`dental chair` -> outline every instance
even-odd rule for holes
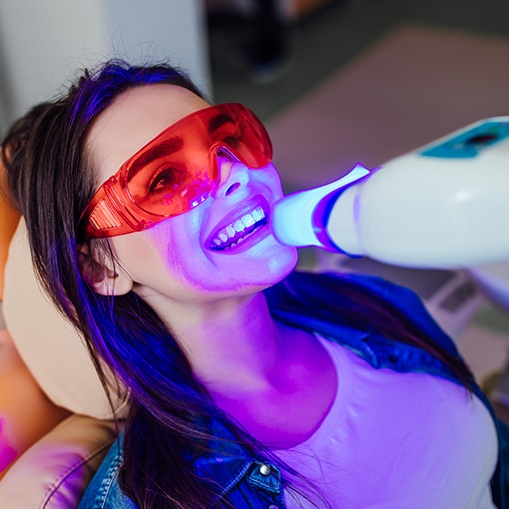
[[[5,323],[0,325],[0,471],[0,509],[70,509],[76,507],[86,487],[113,441],[121,424],[115,424],[108,400],[84,345],[78,333],[59,313],[41,289],[33,271],[25,225],[22,219],[10,244],[5,269],[5,282],[2,306]],[[127,410],[126,395],[120,395],[114,401],[115,414],[121,418]],[[1,251],[5,252],[5,237],[2,241]],[[6,219],[7,215],[1,215],[0,224]],[[4,398],[13,405],[4,404]]]

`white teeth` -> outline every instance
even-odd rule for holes
[[[258,207],[250,213],[246,214],[239,219],[238,219],[233,223],[222,229],[216,238],[212,240],[212,245],[218,247],[226,243],[230,239],[234,238],[236,234],[237,234],[252,226],[257,222],[264,218],[265,214],[262,207]],[[244,237],[239,237],[230,247],[244,241]]]
[[[242,218],[242,220],[243,224],[247,227],[251,226],[256,222],[252,216],[251,214],[248,214]]]
[[[262,207],[259,207],[253,211],[252,214],[252,215],[256,222],[257,221],[258,221],[264,217],[264,214],[262,209],[260,208]]]

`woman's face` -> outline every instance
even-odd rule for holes
[[[258,291],[279,281],[294,268],[297,260],[296,250],[279,243],[273,235],[270,223],[271,207],[283,196],[278,174],[272,163],[261,169],[250,169],[232,158],[217,156],[221,180],[217,190],[200,205],[189,211],[161,222],[148,230],[109,238],[114,255],[123,270],[117,270],[119,277],[132,280],[134,290],[149,302],[154,299],[200,302]],[[88,137],[86,150],[98,172],[98,181],[103,182],[116,172],[121,164],[167,127],[186,115],[210,105],[187,89],[171,85],[158,84],[133,89],[120,96],[96,121]],[[242,229],[242,225],[257,219],[260,209],[267,213],[269,221],[256,229],[237,244],[227,249],[214,249],[214,245],[234,230]]]

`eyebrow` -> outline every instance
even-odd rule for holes
[[[211,118],[209,122],[208,132],[212,132],[216,130],[223,125],[227,123],[231,123],[235,124],[236,123],[235,119],[230,116],[226,114],[223,113]]]
[[[145,151],[142,155],[136,158],[136,159],[130,167],[129,172],[129,178],[133,178],[136,174],[146,166],[156,160],[172,154],[181,150],[184,145],[184,139],[180,136],[174,136]]]

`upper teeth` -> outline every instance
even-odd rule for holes
[[[243,232],[247,228],[253,226],[257,222],[264,218],[265,214],[261,206],[259,206],[250,213],[248,213],[243,216],[219,231],[216,236],[212,241],[213,245],[219,246],[236,236],[239,232]]]

